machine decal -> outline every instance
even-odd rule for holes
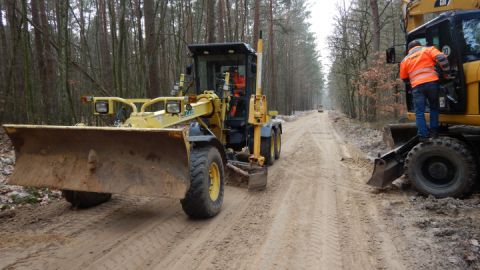
[[[444,53],[447,57],[450,56],[451,52],[451,47],[447,45],[444,45],[442,48],[443,55]]]
[[[436,0],[435,4],[435,8],[447,6],[450,4],[450,0]]]

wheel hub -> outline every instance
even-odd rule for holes
[[[220,171],[218,165],[214,162],[213,161],[209,168],[209,178],[210,182],[209,191],[210,198],[212,201],[216,201],[218,199],[220,191],[221,180],[220,179]]]
[[[429,173],[433,178],[438,179],[445,179],[447,176],[448,172],[448,168],[445,163],[439,162],[435,162],[431,164],[430,165],[428,168]]]

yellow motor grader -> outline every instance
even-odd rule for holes
[[[266,98],[261,92],[262,49],[264,44],[260,38],[257,52],[245,43],[199,44],[187,46],[194,60],[194,68],[188,67],[186,74],[182,74],[170,97],[160,97],[152,99],[125,99],[117,97],[82,97],[83,101],[93,104],[95,115],[121,115],[129,111],[129,116],[125,119],[117,118],[114,126],[104,127],[79,125],[73,126],[18,125],[3,125],[14,146],[17,160],[15,169],[9,180],[10,184],[61,189],[66,200],[76,207],[91,207],[109,200],[112,193],[179,198],[186,215],[195,218],[208,218],[220,213],[224,195],[225,173],[226,167],[247,177],[249,189],[264,189],[267,183],[267,165],[271,165],[280,156],[282,126],[280,121],[269,117]]]
[[[427,142],[420,142],[416,134],[416,126],[411,124],[403,124],[391,125],[386,129],[390,136],[389,141],[393,150],[376,159],[374,172],[368,183],[373,186],[383,188],[405,173],[417,190],[421,193],[438,197],[460,197],[472,192],[472,187],[478,179],[480,155],[480,96],[479,92],[480,78],[480,0],[403,0],[403,11],[407,44],[414,40],[420,41],[423,45],[434,46],[440,50],[449,58],[451,73],[441,77],[440,83],[442,90],[439,97],[441,130],[438,138],[433,138]],[[406,97],[408,112],[408,119],[415,120],[412,91],[411,87],[406,84]],[[387,50],[387,62],[398,63],[394,46]],[[426,15],[435,15],[434,19],[424,23]],[[426,113],[427,119],[430,113]]]

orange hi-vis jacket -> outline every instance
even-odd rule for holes
[[[237,73],[235,73],[233,77],[234,84],[236,89],[245,89],[246,84],[245,77],[240,75]]]
[[[400,66],[400,78],[404,80],[409,79],[413,89],[414,88],[419,85],[439,80],[439,77],[435,69],[436,63],[441,67],[443,71],[449,71],[449,66],[448,59],[444,54],[434,47],[430,47],[416,46],[409,51],[409,54],[405,57]]]

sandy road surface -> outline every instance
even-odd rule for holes
[[[335,132],[326,114],[312,113],[285,124],[284,129],[282,157],[269,171],[269,186],[266,192],[250,193],[245,189],[227,186],[223,211],[216,217],[206,221],[189,220],[182,211],[178,201],[164,199],[116,196],[109,202],[93,209],[72,211],[65,202],[57,202],[50,205],[25,209],[13,219],[0,220],[0,268],[15,269],[400,269],[407,268],[405,259],[398,250],[403,246],[401,236],[391,240],[388,226],[370,189],[365,184],[367,173],[361,162],[355,161],[355,155]]]

